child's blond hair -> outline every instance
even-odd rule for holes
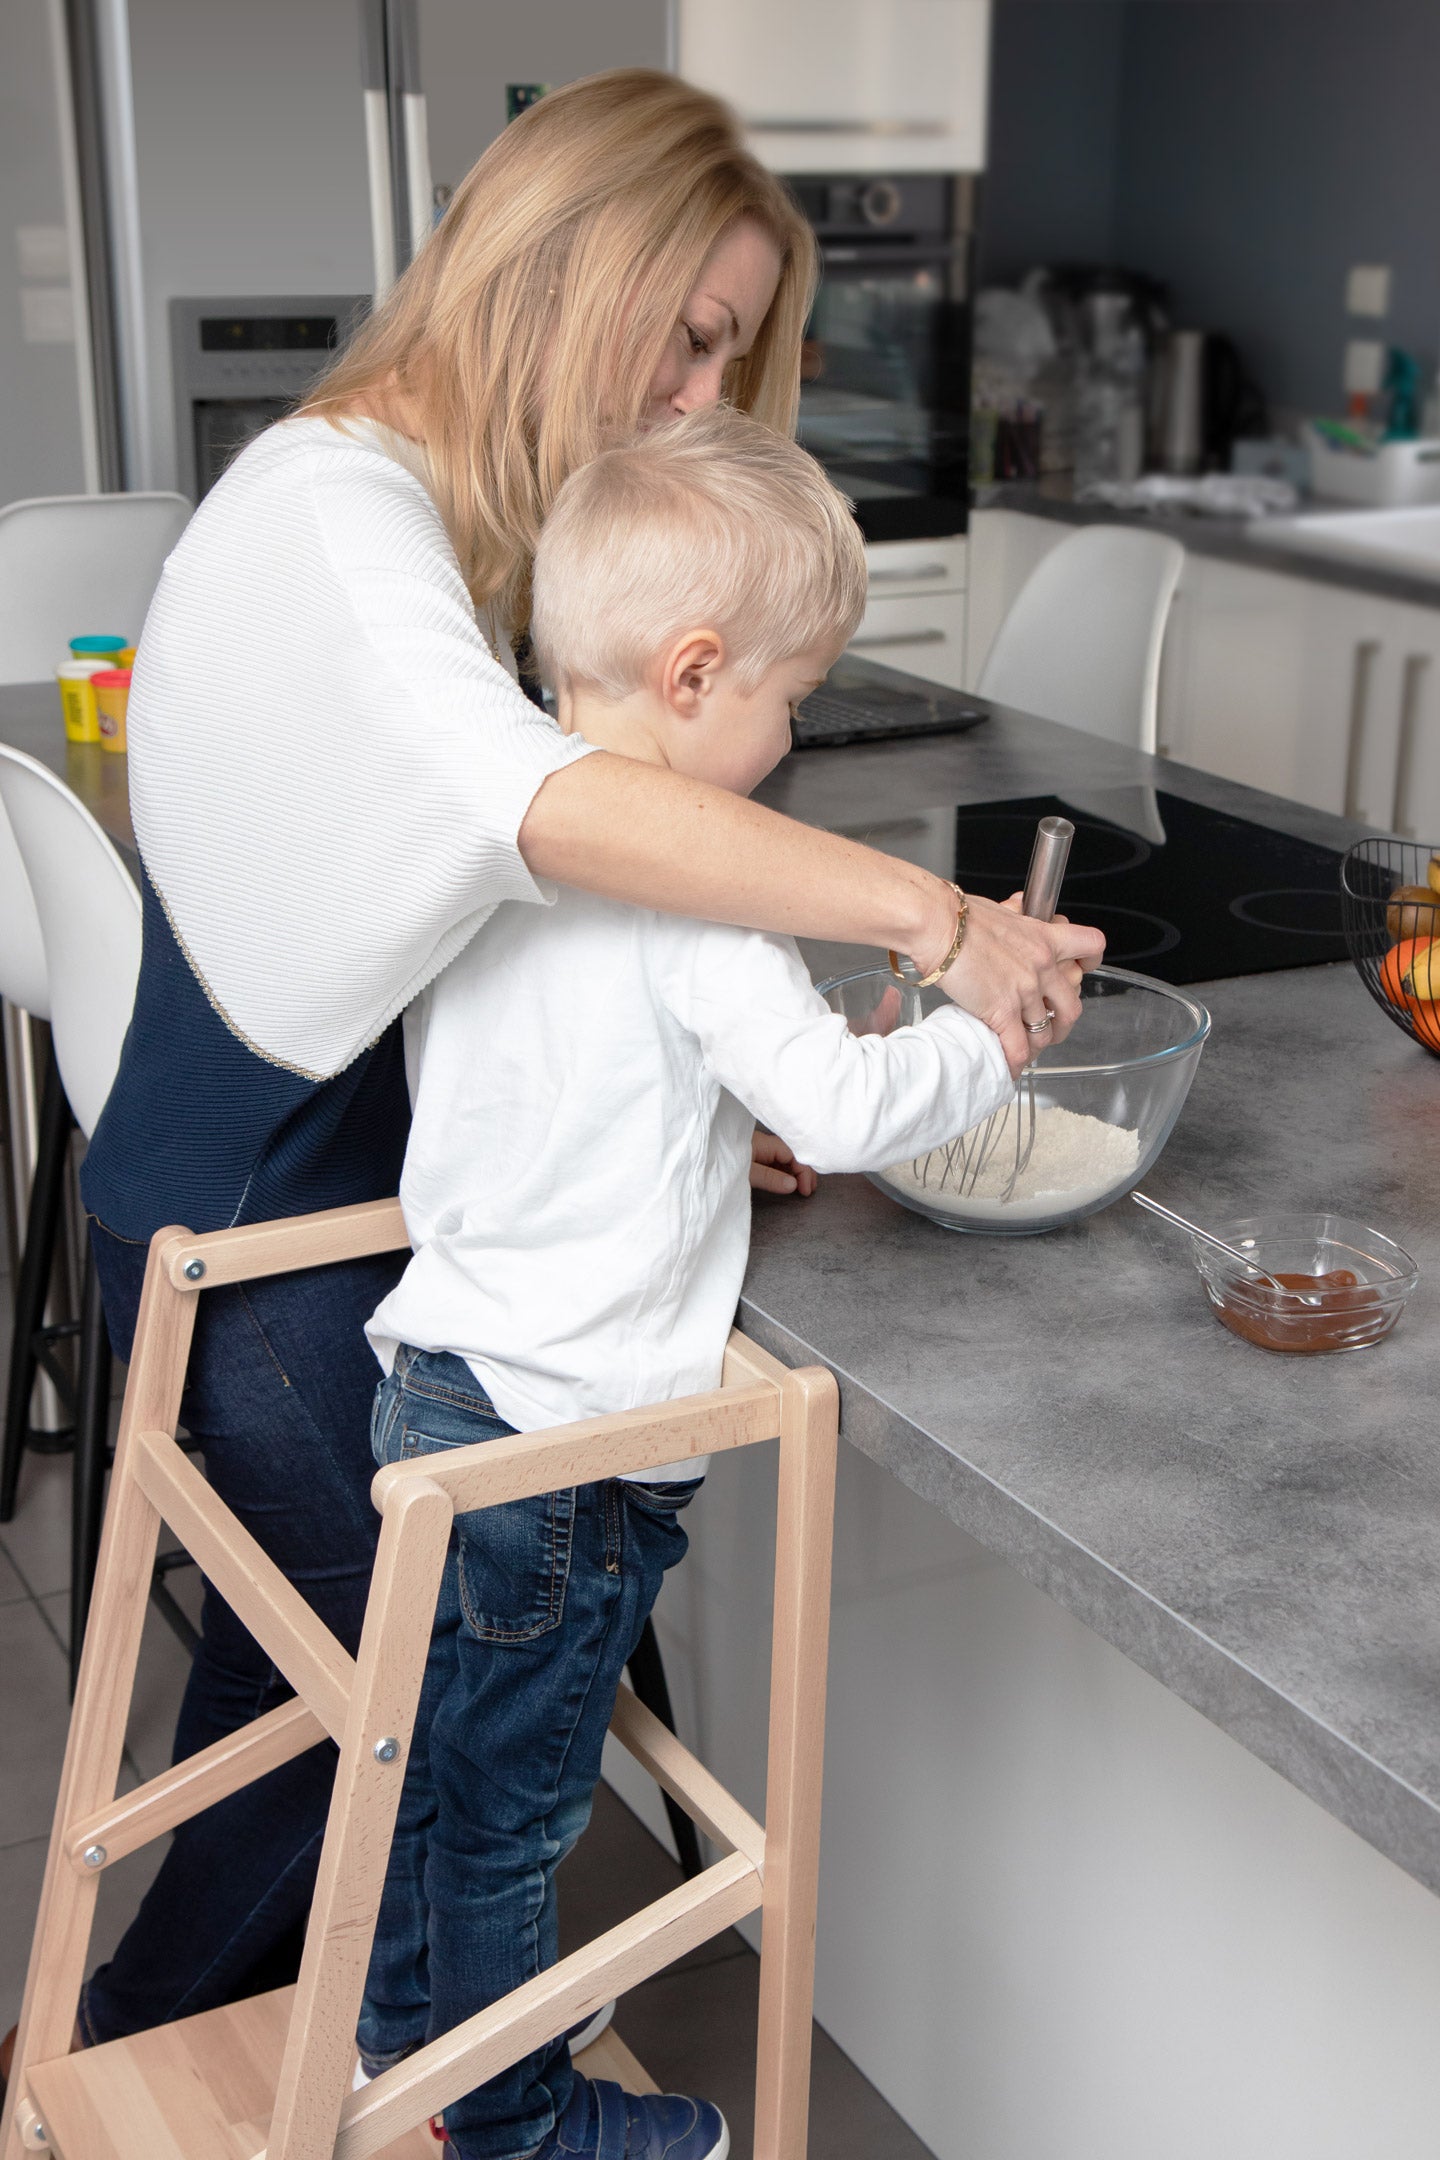
[[[739,688],[749,692],[777,661],[845,644],[864,611],[867,573],[863,542],[847,502],[813,458],[788,438],[723,404],[671,422],[594,459],[566,480],[543,528],[535,558],[532,639],[543,676],[555,687],[585,685],[617,699],[641,686],[648,665],[688,630],[709,627],[721,635]]]

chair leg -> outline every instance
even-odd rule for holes
[[[0,1522],[8,1522],[14,1515],[23,1451],[29,1437],[30,1404],[37,1371],[35,1339],[42,1323],[50,1282],[65,1186],[64,1169],[73,1121],[52,1050],[47,1049],[35,1167],[17,1283],[3,1444],[0,1450]]]
[[[109,1454],[109,1423],[112,1356],[93,1256],[87,1254],[84,1275],[72,1493],[72,1566],[70,1600],[70,1686],[73,1700],[98,1557]]]
[[[674,1735],[675,1726],[663,1661],[652,1619],[648,1618],[627,1667],[637,1699]],[[669,1794],[663,1794],[666,1812],[684,1877],[691,1881],[703,1871],[703,1861],[693,1821]]]

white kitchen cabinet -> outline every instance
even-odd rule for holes
[[[967,544],[962,536],[935,540],[875,543],[867,548],[870,590],[866,610],[849,650],[956,688],[964,686]]]
[[[985,162],[990,0],[725,0],[673,0],[676,67],[685,78],[724,97],[742,116],[752,148],[767,165],[780,172],[979,171]]]
[[[1440,837],[1440,610],[1406,605],[1341,587],[1190,554],[1172,620],[1162,672],[1160,738],[1163,750],[1192,765],[1411,837]]]

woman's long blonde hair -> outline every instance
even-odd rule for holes
[[[785,188],[743,149],[734,117],[723,103],[662,72],[613,70],[558,89],[505,129],[466,176],[436,230],[397,285],[300,409],[339,421],[359,411],[388,412],[399,398],[419,419],[436,497],[476,604],[513,635],[526,625],[533,550],[548,507],[570,472],[639,425],[655,373],[705,258],[736,219],[754,218],[776,243],[782,262],[779,290],[749,354],[732,369],[725,393],[733,403],[778,429],[791,430],[798,401],[800,346],[816,279],[816,252],[810,230]]]

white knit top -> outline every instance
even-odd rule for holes
[[[367,422],[341,433],[325,419],[281,422],[249,446],[199,510],[166,565],[139,645],[129,723],[131,805],[139,848],[178,941],[219,1016],[260,1057],[305,1077],[329,1076],[347,1067],[468,940],[501,899],[549,900],[518,854],[517,831],[540,783],[590,747],[563,735],[521,691],[487,645],[438,511],[419,476],[412,447]]]

